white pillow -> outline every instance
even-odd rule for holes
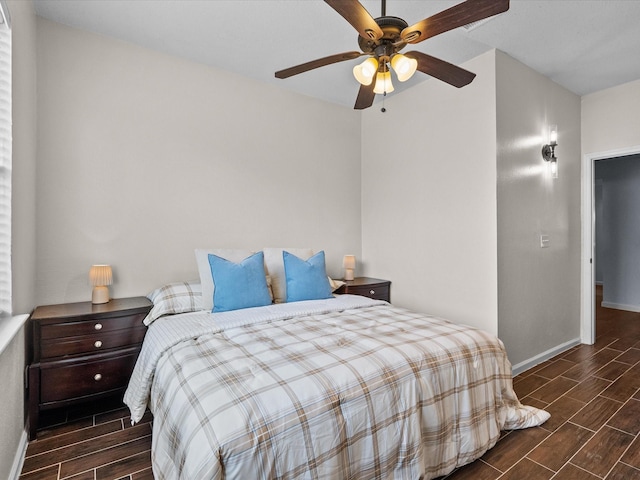
[[[238,264],[255,253],[249,250],[239,249],[195,249],[195,255],[202,287],[202,301],[203,309],[209,311],[213,311],[213,300],[214,284],[209,261],[208,255],[212,254]]]
[[[263,249],[266,272],[271,278],[271,285],[275,303],[282,303],[286,302],[286,280],[284,268],[283,253],[283,249],[303,260],[308,260],[314,253],[312,249],[308,248],[265,248]],[[203,297],[204,295],[204,284],[203,286]]]

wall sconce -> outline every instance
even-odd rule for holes
[[[89,275],[90,282],[93,287],[92,296],[92,304],[99,304],[108,303],[110,299],[108,285],[112,285],[112,270],[110,265],[93,265],[90,270]]]
[[[345,270],[344,280],[354,280],[354,272],[356,265],[356,260],[354,255],[345,255],[343,259],[343,266]]]
[[[558,137],[557,125],[551,125],[549,128],[549,143],[542,147],[542,154],[543,160],[550,163],[551,172],[552,178],[558,178],[558,173],[557,158],[555,155],[555,148],[557,145],[557,135]]]

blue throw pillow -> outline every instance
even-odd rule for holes
[[[286,251],[283,251],[283,256],[286,284],[286,302],[332,298],[332,293],[331,288],[326,274],[324,250],[314,255],[306,261]]]
[[[235,263],[213,254],[208,255],[209,262],[214,284],[213,303],[213,313],[267,305],[271,304],[271,298],[268,289],[264,267],[264,257],[262,252],[258,252],[239,263]]]

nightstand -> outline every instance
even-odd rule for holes
[[[42,306],[36,307],[30,318],[28,388],[29,440],[35,439],[40,411],[80,403],[123,392],[126,388],[138,356],[147,327],[141,323],[153,305],[145,296],[132,298],[114,299],[104,304],[94,304],[87,302]]]
[[[365,296],[374,299],[382,300],[390,302],[390,281],[366,277],[357,277],[353,280],[345,281],[346,284],[338,289],[335,293],[338,294],[349,294]]]

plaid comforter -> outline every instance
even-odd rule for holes
[[[154,416],[152,461],[155,478],[199,480],[212,479],[430,479],[474,460],[495,444],[502,429],[522,428],[546,421],[548,413],[521,405],[512,390],[511,368],[501,341],[485,332],[361,297],[345,295],[335,299],[277,305],[222,314],[194,313],[163,317],[151,325],[125,397],[135,422],[140,419],[148,403]]]

